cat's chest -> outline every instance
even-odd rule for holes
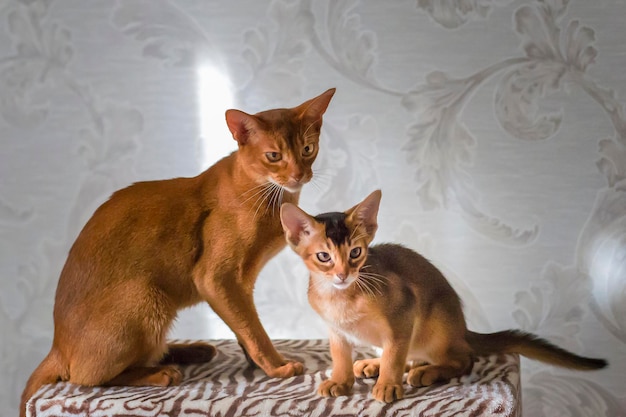
[[[367,300],[363,299],[346,299],[327,297],[329,298],[318,298],[314,304],[314,307],[336,333],[342,334],[348,340],[355,345],[364,344],[378,346],[382,346],[382,334],[387,333],[382,329],[380,317]]]
[[[330,323],[340,327],[349,327],[360,321],[365,317],[366,313],[361,307],[361,303],[349,302],[330,298],[321,298],[316,301],[317,307],[316,308],[323,318]]]

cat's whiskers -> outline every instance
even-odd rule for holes
[[[329,181],[334,177],[332,173],[327,173],[321,172],[318,170],[314,170],[313,173],[313,178],[317,178],[317,179],[325,181]]]
[[[253,218],[256,221],[257,215],[267,213],[268,213],[271,208],[272,216],[280,212],[280,207],[282,203],[285,189],[280,185],[273,182],[266,182],[262,190],[256,192],[254,195],[258,196],[252,208],[256,208]],[[261,211],[261,207],[264,207],[263,211]]]
[[[307,134],[310,128],[315,125],[318,121],[319,120],[315,120],[307,127],[302,135],[302,136],[306,138],[307,136]]]
[[[241,194],[242,197],[254,191],[254,192],[239,204],[243,205],[247,202],[253,198],[266,191],[270,187],[271,183],[270,182],[267,182],[260,184]]]
[[[357,231],[358,228],[360,224],[357,224],[353,229],[350,235],[349,240],[350,241],[352,241],[354,236]]]
[[[369,285],[367,285],[366,281],[360,278],[362,277],[358,276],[354,283],[361,291],[363,293],[371,297],[374,297],[375,295],[372,289],[371,289]]]
[[[264,211],[260,214],[266,213],[269,208],[267,204],[270,198],[272,198],[274,194],[276,184],[273,183],[268,181],[267,186],[261,194],[257,199],[252,207],[257,206],[252,220],[256,220],[257,215],[259,214],[259,210],[264,206]]]
[[[321,189],[328,186],[332,182],[333,174],[319,169],[313,169],[313,174],[310,182],[321,192],[324,191]],[[328,171],[330,170],[325,170]]]
[[[282,203],[284,191],[285,189],[281,186],[277,184],[273,184],[273,194],[271,198],[270,203],[272,210],[272,216],[273,214],[274,216],[275,212],[280,212],[280,207]]]
[[[241,196],[244,196],[254,191],[260,189],[258,188],[263,188],[268,186],[270,182],[268,181],[266,181],[261,183],[256,185],[257,186],[252,187],[248,190],[242,193]]]
[[[370,277],[379,281],[386,281],[387,279],[387,277],[383,275],[377,273],[364,271],[362,270],[368,267],[370,267],[370,265],[364,265],[359,272],[359,274],[364,274],[369,277]]]
[[[359,274],[370,281],[382,284],[386,282],[386,277],[385,277],[381,275],[370,273],[366,273],[362,272]]]
[[[362,222],[360,222],[354,227],[351,233],[349,240],[351,241],[355,241],[367,236],[369,235],[366,232],[362,232],[355,237],[354,235],[359,231],[361,231]]]
[[[376,283],[372,282],[367,279],[364,278],[366,277],[359,276],[358,280],[356,282],[360,288],[361,288],[365,291],[361,291],[372,297],[374,297],[377,295],[374,293],[378,293],[378,295],[383,295],[383,294],[381,290]]]
[[[314,175],[314,177],[311,179],[310,184],[311,184],[316,188],[318,192],[322,193],[323,191],[321,187],[317,182]]]
[[[376,273],[363,271],[364,269],[370,266],[366,265],[359,270],[358,279],[362,284],[370,289],[370,293],[373,297],[375,289],[381,296],[383,293],[380,287],[382,285],[386,282],[386,277],[382,275]]]
[[[357,241],[364,238],[368,236],[368,234],[364,232],[357,235],[358,236],[351,237],[351,240],[356,241]]]

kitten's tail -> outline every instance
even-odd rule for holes
[[[566,368],[581,370],[594,370],[603,368],[607,366],[608,362],[603,359],[590,358],[577,355],[553,344],[535,335],[517,330],[508,330],[494,333],[484,334],[468,331],[466,335],[466,339],[476,354],[480,356],[501,353],[517,353],[531,359]]]
[[[57,350],[53,348],[45,358],[34,371],[30,377],[22,394],[19,411],[21,417],[26,417],[26,403],[43,385],[55,383],[62,378],[64,368],[60,359],[60,356]]]

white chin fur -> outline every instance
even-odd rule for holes
[[[353,281],[346,282],[348,281],[343,281],[345,282],[334,282],[332,283],[333,287],[340,290],[344,290],[350,286],[352,282]]]
[[[294,193],[295,193],[301,190],[303,185],[299,184],[298,185],[294,187],[290,186],[286,186],[284,184],[282,187],[289,192]]]

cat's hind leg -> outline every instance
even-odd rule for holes
[[[369,358],[355,361],[353,366],[353,370],[355,377],[360,378],[373,378],[378,377],[380,368],[380,358]],[[408,363],[405,367],[405,372],[408,372],[412,367]]]
[[[182,374],[176,365],[156,365],[165,350],[165,345],[146,346],[139,340],[133,340],[129,338],[123,343],[110,343],[107,349],[97,350],[97,346],[92,343],[87,343],[72,352],[69,369],[69,382],[82,385],[91,386],[167,386],[179,384],[182,380]]]
[[[132,368],[128,369],[102,385],[107,386],[164,386],[178,385],[182,381],[183,376],[179,368],[174,365],[160,365],[162,366]]]
[[[160,362],[162,364],[178,364],[182,365],[209,362],[216,356],[217,352],[216,348],[211,344],[204,342],[195,342],[191,343],[171,343],[167,345],[167,352]]]
[[[412,346],[414,347],[411,358],[427,362],[414,364],[408,372],[407,381],[411,386],[420,387],[429,386],[435,383],[446,382],[453,378],[470,373],[473,365],[472,349],[463,337],[466,331],[460,308],[448,308],[444,303],[433,307],[428,320],[416,321],[419,331],[414,331]]]
[[[173,365],[159,365],[153,366],[136,363],[127,360],[122,356],[115,357],[111,355],[107,359],[94,361],[92,357],[90,362],[82,360],[76,355],[73,359],[75,364],[80,363],[80,366],[70,365],[68,382],[88,386],[167,386],[179,384],[182,380],[182,374],[177,366]]]
[[[166,310],[162,307],[165,303],[155,298],[156,292],[143,288],[144,297],[132,302],[123,300],[112,307],[93,306],[94,311],[103,311],[101,315],[92,315],[87,322],[66,321],[58,340],[63,357],[67,357],[69,372],[68,382],[89,386],[107,385],[150,386],[166,386],[178,384],[182,381],[182,374],[177,366],[159,363],[167,354],[166,335],[175,312]]]
[[[379,375],[380,367],[380,358],[370,358],[366,359],[358,360],[354,362],[353,367],[354,376],[358,378],[374,378]]]
[[[471,372],[473,361],[470,355],[466,355],[465,358],[451,359],[441,363],[433,364],[419,364],[413,367],[408,371],[407,382],[414,387],[422,387],[429,386],[435,383],[446,382],[453,378],[462,376]]]

